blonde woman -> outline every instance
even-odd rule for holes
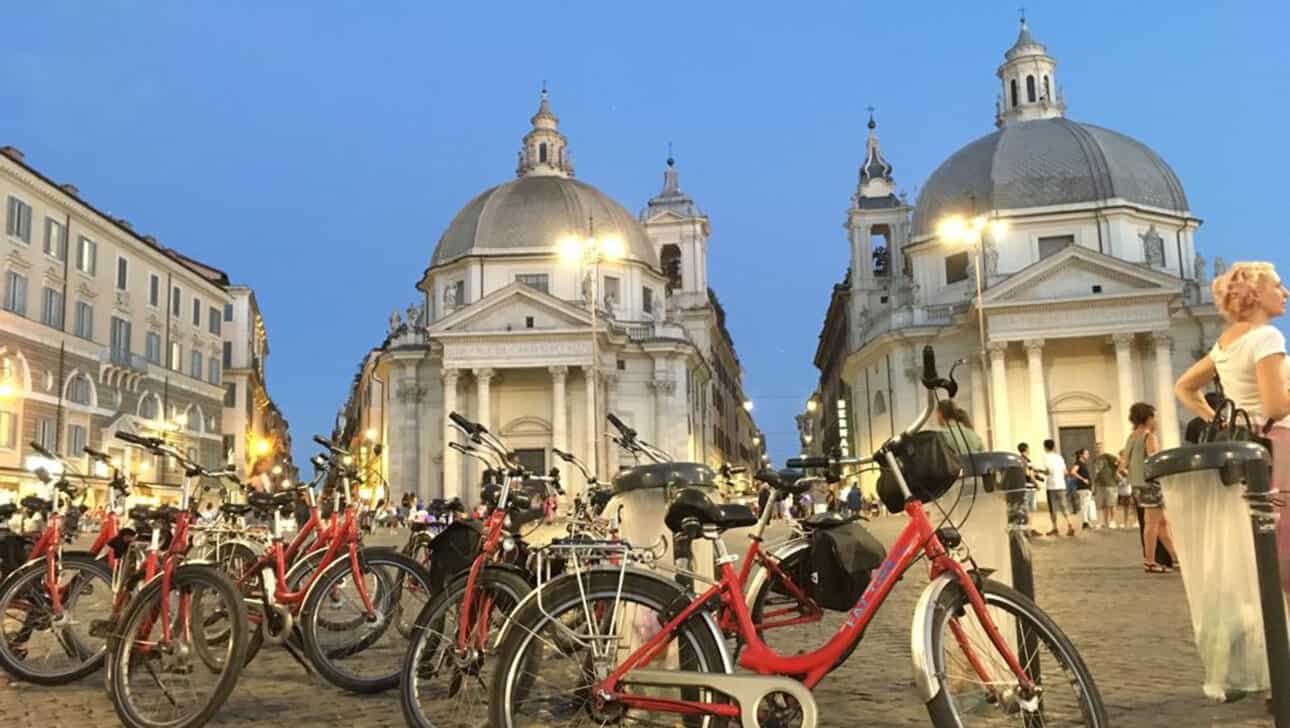
[[[1214,417],[1214,411],[1201,392],[1218,375],[1226,396],[1239,408],[1248,412],[1257,428],[1272,423],[1265,433],[1272,442],[1273,464],[1272,487],[1284,493],[1290,491],[1290,422],[1285,419],[1290,413],[1290,363],[1287,359],[1285,336],[1269,323],[1286,312],[1287,291],[1272,265],[1264,262],[1239,262],[1215,279],[1212,286],[1216,307],[1228,324],[1209,353],[1190,368],[1176,383],[1175,393],[1189,410],[1208,420]],[[1283,590],[1290,594],[1290,514],[1284,506],[1278,532],[1278,548]]]

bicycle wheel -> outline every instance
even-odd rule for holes
[[[64,554],[61,559],[57,582],[63,615],[55,617],[50,593],[45,584],[47,564],[44,558],[29,563],[11,573],[0,585],[0,666],[16,679],[39,685],[58,685],[70,683],[92,673],[102,665],[106,648],[105,637],[90,635],[91,620],[107,617],[112,609],[111,573],[107,565],[84,554]]]
[[[121,618],[123,629],[114,649],[110,696],[119,719],[130,728],[194,728],[205,724],[225,701],[235,685],[244,663],[249,629],[241,594],[226,575],[209,566],[188,564],[177,567],[172,574],[170,593],[162,594],[160,578],[150,583],[129,603]],[[207,650],[220,656],[213,666],[195,652],[193,641],[203,639],[206,631],[195,616],[224,613],[229,635],[218,650]],[[163,601],[169,610],[171,640],[163,642],[159,623]]]
[[[665,620],[660,616],[685,606],[689,599],[676,585],[629,571],[622,578],[616,570],[561,577],[544,586],[538,598],[530,598],[513,616],[501,646],[491,685],[488,725],[503,728],[593,724],[656,726],[679,725],[719,728],[728,724],[727,719],[630,709],[616,702],[598,706],[590,690],[598,675],[609,673],[657,631]],[[647,666],[653,669],[725,672],[720,632],[698,615],[679,626],[669,648]],[[656,698],[724,703],[729,699],[705,689],[672,687],[628,688],[633,693]]]
[[[247,574],[248,570],[258,561],[260,555],[248,545],[240,542],[227,542],[219,545],[214,554],[214,565],[233,580],[243,594],[248,610],[251,628],[244,664],[250,664],[261,649],[264,640],[258,625],[262,620],[262,581],[259,574]],[[205,639],[194,641],[193,647],[212,669],[218,669],[219,655],[229,635],[229,624],[228,615],[222,613],[202,614],[195,622],[203,625]]]
[[[807,605],[795,597],[795,592],[809,593],[812,577],[811,550],[808,542],[803,542],[802,547],[792,550],[777,564],[781,574],[766,572],[756,588],[750,613],[753,624],[759,625],[758,634],[763,641],[779,654],[791,654],[826,644],[849,617],[849,612],[823,610],[813,604]],[[862,641],[857,639],[840,656],[838,664],[845,662]],[[736,656],[745,644],[736,634],[734,652]],[[786,579],[792,582],[791,587],[786,583]]]
[[[352,692],[371,693],[387,690],[398,685],[402,659],[409,643],[397,627],[397,620],[419,614],[428,601],[429,575],[411,558],[390,549],[370,548],[361,551],[359,579],[355,579],[350,557],[343,558],[328,566],[316,579],[300,610],[299,622],[305,654],[319,674],[334,685]],[[362,583],[373,609],[368,613],[358,587]]]
[[[488,682],[493,665],[495,635],[514,608],[531,591],[528,583],[518,575],[501,569],[485,568],[480,574],[476,586],[468,639],[472,646],[463,653],[455,649],[467,587],[466,578],[458,579],[434,596],[413,624],[415,636],[402,664],[400,691],[403,714],[408,725],[423,728],[451,724],[479,726],[487,723]]]
[[[1002,584],[984,579],[980,588],[991,621],[1012,633],[1004,637],[1018,646],[1016,658],[1038,689],[1033,696],[1023,695],[1018,680],[984,630],[962,587],[947,588],[935,606],[931,646],[940,691],[926,704],[933,724],[939,728],[961,728],[965,726],[1081,726],[1103,728],[1108,724],[1101,698],[1087,667],[1073,644],[1047,614],[1022,594]]]

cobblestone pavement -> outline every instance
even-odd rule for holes
[[[1225,706],[1211,704],[1201,695],[1201,668],[1191,637],[1183,590],[1178,575],[1146,575],[1141,570],[1136,531],[1103,530],[1068,538],[1036,538],[1033,547],[1038,599],[1081,650],[1102,693],[1114,726],[1187,728],[1206,726],[1271,726],[1260,699]],[[859,649],[846,664],[820,684],[817,694],[824,726],[927,726],[925,710],[914,695],[910,666],[909,627],[914,603],[924,584],[923,573],[916,566],[876,617]],[[402,726],[396,695],[352,696],[307,675],[282,652],[268,648],[244,673],[235,691],[211,726],[315,726],[334,721],[357,726]],[[102,688],[101,674],[57,689],[0,682],[0,718],[15,726],[93,726],[118,724]],[[873,523],[873,531],[889,543],[905,519],[888,516]],[[814,640],[813,631],[801,641]]]

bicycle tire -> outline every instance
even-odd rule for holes
[[[429,539],[417,539],[410,542],[404,553],[426,569],[428,574],[430,560],[432,553],[429,546]],[[410,621],[399,618],[396,614],[395,624],[401,634],[406,640],[414,638],[415,620]],[[399,582],[395,584],[395,591],[400,594],[402,590],[401,576]]]
[[[122,636],[117,640],[112,659],[110,698],[118,717],[127,728],[200,728],[218,711],[234,688],[240,675],[245,659],[249,630],[245,606],[240,592],[226,574],[206,564],[183,564],[174,569],[171,578],[172,591],[182,593],[186,590],[209,589],[230,606],[231,641],[227,662],[205,704],[196,714],[179,720],[150,721],[131,703],[134,693],[128,684],[134,639],[129,637],[146,615],[159,606],[161,597],[161,578],[154,579],[133,598],[121,616]]]
[[[400,674],[400,699],[402,711],[407,724],[416,728],[434,728],[433,719],[421,707],[419,679],[427,650],[437,646],[437,638],[444,635],[443,625],[454,607],[459,608],[467,590],[467,578],[459,578],[433,596],[415,620],[413,628],[414,637],[405,655]],[[492,594],[495,601],[502,596],[511,607],[519,604],[531,590],[528,582],[517,574],[501,569],[485,567],[480,573],[477,591],[481,594]],[[465,718],[460,711],[453,711],[455,720],[465,723]],[[471,721],[466,724],[482,724],[483,721]],[[489,656],[485,654],[480,659],[487,660]]]
[[[383,590],[394,591],[388,584],[374,588],[369,597],[378,611],[374,622],[362,621],[371,625],[360,638],[341,647],[325,647],[320,638],[320,630],[335,632],[322,623],[323,600],[328,599],[346,578],[353,578],[350,558],[343,558],[329,565],[315,580],[299,612],[299,626],[305,655],[319,675],[332,684],[347,691],[362,694],[381,692],[396,687],[399,682],[403,655],[406,651],[406,644],[399,643],[398,661],[388,672],[370,676],[353,675],[341,664],[345,659],[366,653],[388,632],[396,603],[401,605],[403,590],[396,597],[387,595]],[[429,594],[429,574],[411,558],[392,549],[371,548],[361,551],[360,568],[376,577],[377,582],[393,582],[383,570],[397,571],[404,579],[412,578],[423,594]]]
[[[558,622],[568,609],[584,610],[583,600],[613,600],[618,593],[624,602],[646,607],[661,615],[671,614],[687,605],[693,597],[673,583],[630,571],[621,575],[615,568],[586,574],[561,576],[543,586],[541,603],[532,598],[513,614],[499,650],[490,692],[488,725],[500,728],[516,728],[511,704],[512,692],[518,688],[531,686],[533,679],[522,677],[527,649],[546,622]],[[674,639],[696,662],[695,669],[706,672],[722,672],[727,669],[723,655],[722,636],[715,624],[704,619],[701,610],[679,626]],[[688,726],[700,721],[708,728],[724,728],[732,723],[726,718],[714,717],[678,716],[676,720]],[[707,702],[724,703],[730,700],[719,693],[703,696],[682,694],[687,699],[701,699]],[[584,704],[566,709],[570,714],[585,717],[588,707]],[[553,725],[547,715],[537,725]]]
[[[1051,650],[1065,674],[1053,683],[1060,685],[1072,682],[1082,702],[1080,708],[1084,725],[1090,728],[1106,728],[1108,722],[1104,705],[1087,666],[1070,640],[1041,608],[1019,592],[999,582],[982,579],[980,592],[987,606],[1001,610],[1017,620],[1017,636],[1031,634]],[[937,678],[937,694],[926,705],[932,724],[938,728],[964,728],[962,712],[952,693],[954,678],[947,674],[946,648],[961,654],[961,647],[951,631],[947,640],[947,627],[951,619],[966,614],[973,614],[966,592],[956,585],[945,590],[934,607],[932,640],[933,662]],[[998,717],[1017,705],[1006,701],[975,700],[975,706],[987,706],[987,711]],[[1048,721],[1040,715],[1035,721],[1022,716],[1023,725],[1047,725]],[[1033,663],[1019,651],[1017,657],[1024,667]],[[993,650],[993,644],[984,639],[981,643]],[[1017,725],[1015,713],[1009,725]],[[1008,680],[1016,680],[1009,673]],[[958,683],[968,682],[959,678]]]
[[[257,588],[262,588],[260,574],[245,575],[245,570],[258,561],[261,555],[245,543],[237,542],[228,542],[217,545],[214,561],[216,566],[234,581],[248,600]],[[250,630],[244,665],[249,665],[258,654],[263,644],[263,636],[257,622]],[[210,665],[211,654],[208,650],[212,643],[209,639],[194,643],[194,647],[203,658]],[[252,608],[248,604],[248,620]]]
[[[0,633],[0,668],[18,680],[36,685],[55,686],[74,682],[98,670],[103,664],[107,650],[106,640],[90,657],[71,669],[51,673],[32,670],[12,651],[7,634]],[[0,615],[8,614],[10,601],[26,590],[38,589],[44,594],[44,580],[47,566],[45,558],[28,562],[13,571],[0,582]],[[96,577],[103,582],[97,588],[103,589],[105,594],[111,595],[112,574],[106,563],[84,554],[64,554],[61,558],[63,572],[67,571],[70,566],[83,574],[90,574],[90,578]],[[88,624],[90,620],[83,617],[79,621]],[[100,617],[107,615],[92,615]]]

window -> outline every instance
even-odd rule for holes
[[[645,313],[653,313],[653,290],[647,287],[642,289],[642,308]]]
[[[616,369],[619,371],[626,371],[626,364],[625,360],[617,359],[616,362]]]
[[[223,311],[223,317],[224,321],[229,322],[233,321],[233,313],[234,309],[232,304],[225,304]]]
[[[111,320],[110,345],[112,360],[118,363],[128,364],[131,350],[131,323],[114,315]]]
[[[26,203],[11,195],[8,199],[6,223],[6,233],[10,236],[18,239],[25,243],[30,243],[30,233],[32,208]]]
[[[123,257],[117,257],[116,280],[116,289],[123,291],[128,289],[128,272],[129,264],[127,259]]]
[[[464,280],[459,280],[452,284],[452,288],[454,295],[454,300],[456,305],[459,306],[465,305]]]
[[[950,255],[945,258],[945,267],[946,283],[951,284],[963,281],[968,279],[969,257],[967,251]]]
[[[224,407],[235,407],[236,405],[237,397],[236,384],[232,382],[225,385],[226,389],[224,399]]]
[[[1028,75],[1026,79],[1026,83],[1027,101],[1031,103],[1036,102],[1036,87],[1034,75]]]
[[[46,218],[44,249],[45,253],[61,261],[66,259],[67,248],[66,231],[62,224],[51,218]]]
[[[37,444],[52,452],[57,447],[55,429],[55,421],[47,418],[38,418],[36,424],[35,440]]]
[[[192,351],[190,354],[190,376],[201,380],[203,372],[203,357],[200,351]]]
[[[1019,87],[1016,78],[1010,80],[1010,88],[1011,104],[1014,108],[1019,104],[1018,91]]]
[[[78,302],[76,306],[75,331],[75,335],[81,338],[89,340],[93,340],[93,308],[90,304],[83,302]]]
[[[193,300],[192,315],[192,322],[194,326],[200,326],[201,322],[202,303],[200,299],[195,297]]]
[[[674,244],[668,244],[663,246],[660,252],[660,262],[663,273],[667,278],[667,291],[681,289],[683,281],[680,248]]]
[[[156,332],[147,332],[145,339],[145,357],[148,362],[159,365],[161,364],[161,353],[162,343],[160,334]]]
[[[619,278],[607,275],[604,279],[604,285],[603,298],[604,304],[608,307],[618,304],[621,300],[621,283]]]
[[[229,341],[225,341],[223,344],[222,358],[223,362],[223,366],[225,369],[232,368],[233,364],[232,362],[233,358],[233,344]]]
[[[60,291],[49,287],[44,287],[43,295],[42,323],[56,329],[62,330],[64,321],[63,302],[63,296]]]
[[[1051,92],[1049,78],[1046,74],[1043,77],[1043,99],[1046,101],[1051,101]]]
[[[549,280],[547,274],[516,274],[516,281],[530,287],[545,293],[549,293]]]
[[[235,450],[235,435],[222,435],[222,455],[231,462],[234,456]]]
[[[220,310],[214,307],[210,307],[208,314],[208,329],[211,334],[219,335],[221,332],[221,314]]]
[[[78,373],[69,381],[67,389],[67,396],[68,400],[76,404],[87,405],[91,404],[91,385],[86,375],[82,373]],[[81,448],[77,448],[74,450],[69,450],[69,452],[75,452]]]
[[[546,143],[539,143],[539,163],[546,163],[548,159],[548,149]]]
[[[4,304],[4,309],[19,315],[25,316],[27,312],[27,278],[22,275],[11,271],[6,274],[6,282]]]
[[[1039,257],[1042,260],[1047,258],[1074,244],[1074,235],[1062,235],[1056,236],[1039,237],[1038,241]]]
[[[148,304],[153,307],[159,307],[159,298],[160,278],[156,273],[149,274],[149,285]]]
[[[82,272],[92,276],[96,274],[97,245],[95,241],[84,237],[80,237],[78,242],[77,261],[77,269]]]
[[[530,316],[525,316],[525,329],[533,329],[535,324],[534,317]]]
[[[181,367],[181,360],[182,348],[180,342],[171,342],[170,347],[170,354],[168,363],[168,367],[172,370],[176,371],[180,371]]]
[[[172,287],[172,297],[171,301],[172,315],[174,317],[179,317],[181,314],[181,304],[182,292],[179,287]]]
[[[140,402],[140,416],[146,419],[157,419],[159,415],[159,407],[157,398],[153,395],[144,395]]]
[[[10,449],[14,449],[16,444],[17,424],[16,414],[10,411],[0,410],[0,448]]]
[[[86,426],[73,424],[68,426],[68,447],[67,452],[71,455],[76,455],[82,452],[87,443],[87,435]]]
[[[221,371],[219,359],[213,356],[208,359],[208,382],[216,385],[220,384],[221,376]]]

